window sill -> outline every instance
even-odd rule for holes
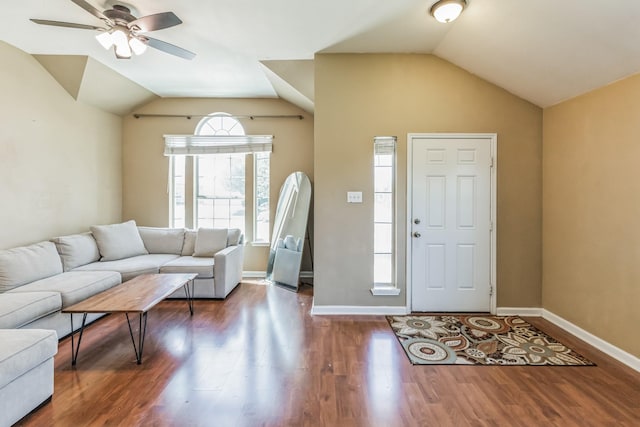
[[[252,241],[251,243],[250,241],[250,246],[261,247],[266,247],[270,246],[270,242],[258,241]]]
[[[375,287],[371,289],[371,293],[375,296],[396,296],[400,294],[400,289],[396,287],[391,285],[386,285],[388,286],[375,286]]]

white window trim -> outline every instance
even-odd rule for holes
[[[225,117],[230,115],[223,113],[214,113],[200,121],[196,129],[196,135],[164,135],[165,144],[164,155],[169,157],[176,156],[185,156],[193,158],[201,155],[212,154],[239,153],[250,154],[260,152],[272,152],[273,135],[219,135],[198,134],[202,126],[212,118],[220,116]],[[174,188],[175,184],[174,159],[171,158],[169,164],[169,179],[168,188],[170,208],[169,213],[169,223],[173,225],[175,220],[174,216]],[[191,187],[191,201],[192,207],[190,211],[192,216],[191,225],[195,225],[197,221],[197,171],[194,164],[191,173],[194,181]],[[254,167],[253,184],[253,232],[255,237],[256,219],[256,176]],[[250,243],[254,246],[269,246],[271,242],[258,241]],[[239,122],[238,123],[243,134],[244,130]],[[247,174],[245,157],[245,179]],[[187,226],[187,221],[185,217],[185,226]],[[255,166],[255,156],[253,158]],[[245,193],[245,203],[247,195]]]
[[[397,191],[396,187],[397,181],[397,137],[393,136],[385,136],[383,137],[374,137],[374,150],[373,171],[375,171],[375,145],[376,141],[381,141],[385,140],[393,142],[393,155],[392,164],[393,168],[392,181],[392,197],[393,201],[392,224],[393,235],[392,240],[392,283],[380,283],[374,282],[373,286],[370,290],[373,296],[396,296],[400,294],[401,290],[397,286],[397,230]]]
[[[256,240],[257,232],[257,226],[258,222],[257,219],[258,215],[257,206],[258,206],[257,199],[258,177],[258,164],[256,156],[254,154],[253,159],[253,229],[252,240],[251,245],[260,247],[265,246],[270,246],[270,236],[268,232],[267,241],[260,241]],[[271,160],[269,155],[269,176],[270,174]],[[271,224],[271,218],[270,218],[269,224]],[[271,202],[269,199],[269,206]]]
[[[395,296],[399,295],[401,291],[396,285],[384,284],[374,284],[374,287],[370,289],[371,293],[375,296]]]

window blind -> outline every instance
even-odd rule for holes
[[[164,135],[165,145],[164,156],[185,155],[201,155],[208,154],[241,153],[271,152],[273,135],[246,135],[230,136],[208,135]]]
[[[374,137],[374,155],[390,155],[394,154],[397,137],[393,136],[385,136],[383,137]]]

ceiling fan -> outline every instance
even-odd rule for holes
[[[149,37],[145,33],[175,26],[183,22],[172,12],[158,13],[137,18],[132,15],[130,8],[120,4],[113,5],[111,9],[101,11],[84,0],[70,0],[104,22],[105,27],[74,23],[37,19],[29,19],[34,23],[45,25],[81,29],[96,30],[100,32],[96,37],[99,43],[106,49],[113,47],[117,58],[122,59],[129,59],[133,53],[140,55],[146,50],[147,46],[157,49],[166,53],[190,60],[196,56],[193,52],[163,41]]]

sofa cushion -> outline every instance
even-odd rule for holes
[[[178,255],[168,254],[149,254],[113,261],[106,262],[102,261],[89,264],[79,267],[73,271],[115,271],[121,274],[123,282],[142,274],[154,274],[158,273],[161,266],[179,257]]]
[[[117,285],[121,283],[120,273],[112,271],[72,271],[36,281],[12,290],[10,293],[35,292],[47,291],[48,292],[60,292],[62,303],[62,309]]]
[[[0,329],[6,329],[19,328],[48,315],[58,312],[62,306],[60,293],[56,292],[7,292],[0,295]]]
[[[198,274],[197,278],[214,278],[214,257],[202,257],[182,256],[167,263],[160,268],[160,273],[196,273]]]
[[[228,230],[227,242],[227,246],[235,246],[239,244],[241,239],[242,234],[240,229],[234,228]]]
[[[186,256],[190,256],[194,254],[195,248],[195,244],[196,240],[197,232],[193,230],[186,230],[185,233],[183,248],[181,254],[181,255]]]
[[[58,338],[56,332],[52,330],[42,330],[38,329],[26,330],[0,329],[0,342],[2,342],[2,346],[0,346],[0,389],[42,363],[51,358],[57,353],[58,347]]]
[[[148,254],[136,225],[135,221],[131,220],[123,223],[95,226],[91,226],[90,229],[96,241],[101,257],[101,261],[111,261],[141,255]]]
[[[145,247],[150,254],[173,254],[180,255],[182,251],[185,233],[185,229],[178,228],[174,229],[168,228],[142,227],[138,227],[139,232]]]
[[[212,257],[219,251],[227,247],[228,229],[204,228],[199,228],[196,236],[195,249],[192,256],[199,257]]]
[[[42,242],[24,247],[19,247],[6,250],[0,251],[0,292],[4,292],[29,282],[57,274],[62,273],[62,264],[54,243],[50,242]]]
[[[50,240],[55,244],[60,257],[61,258],[64,271],[69,271],[82,265],[100,260],[100,253],[96,242],[93,236],[90,232],[84,233],[57,237]]]

